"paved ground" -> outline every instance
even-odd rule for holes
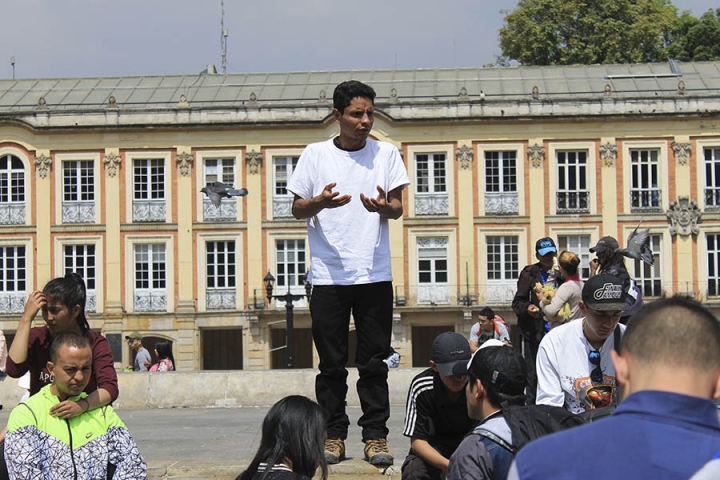
[[[260,427],[268,408],[250,407],[246,408],[186,409],[160,409],[146,410],[118,409],[119,414],[128,427],[149,467],[151,479],[234,479],[252,459],[260,442]],[[356,423],[361,413],[359,407],[348,407],[348,413],[352,423],[347,444],[348,460],[331,468],[331,478],[380,478],[384,475],[399,478],[399,467],[409,448],[409,440],[402,435],[404,412],[402,406],[393,406],[389,423],[389,444],[396,458],[396,466],[383,472],[363,461],[363,445],[360,439],[360,430]],[[0,422],[6,424],[9,411],[3,409],[0,413]]]

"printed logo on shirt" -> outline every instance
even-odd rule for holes
[[[53,383],[54,377],[53,375],[45,371],[41,371],[39,374],[39,380],[41,384],[49,384]]]
[[[586,411],[609,406],[611,405],[614,397],[615,377],[603,375],[603,384],[594,384],[589,377],[577,378],[574,383],[576,398],[579,400]]]

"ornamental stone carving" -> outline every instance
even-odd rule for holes
[[[253,150],[246,153],[245,157],[248,168],[248,174],[259,174],[260,168],[262,161],[262,153]]]
[[[691,143],[687,142],[680,143],[673,141],[671,144],[673,150],[678,164],[683,166],[688,164],[688,162],[691,152]]]
[[[44,154],[35,157],[34,162],[37,168],[38,176],[43,179],[47,178],[50,167],[52,163],[52,158]]]
[[[539,168],[542,166],[545,156],[545,147],[540,145],[536,144],[528,148],[528,160],[530,161],[531,167],[535,168]]]
[[[701,216],[701,212],[696,201],[691,199],[687,196],[680,196],[677,200],[673,200],[670,204],[668,209],[667,216],[670,221],[671,225],[669,229],[670,234],[674,236],[678,234],[682,236],[698,235],[699,229],[697,226]]]
[[[458,163],[459,162],[462,169],[468,169],[470,168],[474,153],[472,148],[466,145],[463,145],[456,150],[456,155]]]
[[[103,162],[105,165],[107,173],[110,177],[115,177],[117,174],[117,170],[120,165],[121,161],[121,156],[115,153],[111,153],[104,156]]]
[[[617,145],[609,142],[600,145],[599,149],[601,157],[603,161],[604,166],[609,167],[614,166],[614,163],[617,158]]]
[[[176,161],[178,165],[180,172],[181,176],[189,176],[190,172],[193,162],[193,155],[187,152],[183,152],[176,155]]]

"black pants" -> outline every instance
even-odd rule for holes
[[[414,454],[410,453],[406,458],[401,468],[401,480],[443,480],[447,477],[447,473],[440,470],[426,463]]]
[[[349,320],[352,312],[357,334],[357,346],[355,361],[359,374],[357,389],[363,413],[358,423],[362,430],[362,441],[387,437],[388,430],[386,424],[390,414],[388,383],[388,367],[383,361],[389,354],[392,326],[392,313],[393,291],[391,281],[348,286],[314,286],[310,304],[313,338],[320,358],[319,373],[316,379],[316,399],[328,414],[327,438],[347,439],[349,419],[346,413],[347,375]]]

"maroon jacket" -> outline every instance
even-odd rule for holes
[[[47,363],[50,359],[50,347],[53,339],[47,326],[33,328],[30,330],[28,354],[25,362],[16,364],[9,355],[7,359],[6,372],[10,377],[19,378],[30,370],[30,395],[36,394],[43,386],[52,383],[53,379],[47,369]],[[117,398],[119,393],[117,376],[114,366],[110,346],[106,338],[100,334],[90,330],[85,335],[91,345],[93,355],[92,376],[84,391],[89,394],[99,388],[106,389],[114,402]]]

